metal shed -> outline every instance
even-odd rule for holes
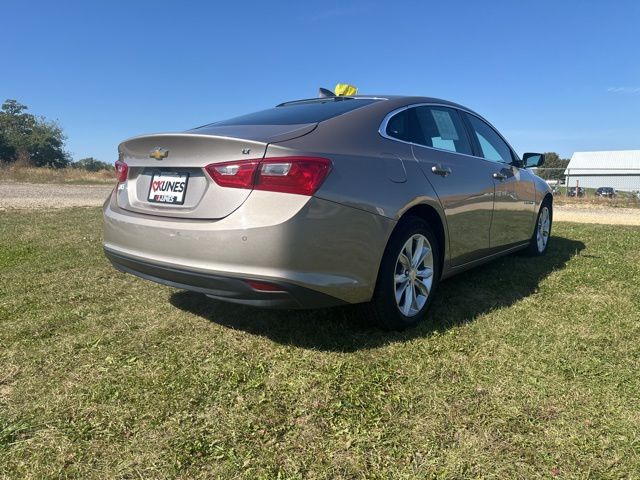
[[[623,191],[633,191],[640,190],[640,150],[626,150],[622,151],[610,151],[576,152],[572,155],[571,159],[565,171],[567,187],[574,187],[578,184],[582,187],[587,188],[610,187]]]

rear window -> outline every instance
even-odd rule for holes
[[[295,102],[260,111],[207,125],[205,127],[220,126],[261,125],[290,125],[297,124],[318,123],[365,106],[380,100],[378,99],[339,98],[341,99],[314,100]]]

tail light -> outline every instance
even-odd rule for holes
[[[256,168],[259,163],[258,161],[240,161],[238,162],[230,162],[215,164],[211,164],[205,167],[206,170],[217,184],[224,187],[251,189],[253,187]]]
[[[123,162],[119,160],[115,162],[115,168],[117,176],[117,182],[120,183],[124,182],[127,180],[128,172],[128,165],[124,162]]]
[[[331,170],[331,161],[325,158],[313,157],[279,157],[260,160],[252,160],[211,164],[204,168],[218,185],[226,187],[252,189],[286,193],[291,193],[310,196],[314,194],[323,182]]]
[[[324,158],[306,157],[290,157],[282,159],[266,159],[261,162],[254,189],[261,190],[308,195],[315,193],[329,173],[331,166],[330,160]]]

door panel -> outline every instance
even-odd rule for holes
[[[419,163],[424,174],[435,190],[444,209],[447,222],[451,266],[457,266],[481,258],[490,253],[490,231],[494,199],[494,181],[492,177],[495,167],[490,163],[465,155],[413,145],[412,149],[415,158]],[[438,170],[451,172],[447,174],[433,172],[434,167]]]
[[[535,186],[530,173],[523,169],[508,165],[504,165],[499,171],[506,178],[496,180],[494,211],[490,237],[492,249],[499,250],[505,247],[529,240],[532,234],[533,217],[535,213]],[[500,165],[496,165],[497,172]]]
[[[535,204],[535,187],[530,173],[523,169],[519,169],[513,164],[517,157],[505,141],[496,130],[483,120],[469,113],[464,113],[470,133],[477,154],[482,157],[487,164],[492,165],[495,179],[495,198],[490,240],[492,253],[502,250],[510,246],[527,241],[532,236],[531,228]]]

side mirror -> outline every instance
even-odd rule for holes
[[[545,158],[544,154],[536,153],[524,153],[522,162],[524,168],[533,168],[542,166],[544,164]]]

